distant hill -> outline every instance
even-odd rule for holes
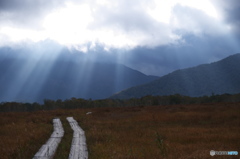
[[[120,92],[112,96],[111,98],[118,98],[122,99],[142,97],[148,95],[166,95],[179,94],[189,96],[201,96],[215,94],[219,94],[230,93],[228,94],[240,93],[240,54],[236,54],[228,57],[217,62],[209,64],[205,64],[190,68],[175,71],[156,80],[146,84],[130,88],[126,90]]]
[[[8,55],[0,58],[0,102],[7,101],[30,102],[41,102],[45,99],[51,99],[55,100],[60,99],[64,100],[72,97],[90,99],[101,99],[106,98],[115,93],[127,88],[149,82],[159,77],[153,76],[148,76],[140,72],[120,64],[106,63],[96,63],[85,61],[77,62],[77,60],[70,60],[58,59],[36,58],[18,57],[16,58]]]

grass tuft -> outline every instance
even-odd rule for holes
[[[165,144],[165,140],[164,137],[157,132],[156,133],[156,139],[157,147],[159,148],[161,156],[163,157],[167,157],[168,148],[166,147],[168,147],[166,143]]]

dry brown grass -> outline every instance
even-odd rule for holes
[[[167,158],[171,159],[180,158],[184,159],[189,158],[213,158],[209,154],[209,150],[226,151],[240,151],[240,103],[222,103],[218,104],[190,105],[159,106],[137,107],[113,108],[99,108],[68,110],[58,110],[45,112],[23,113],[0,113],[0,134],[1,146],[0,150],[1,158],[5,159],[9,158],[31,158],[46,141],[52,132],[52,117],[60,117],[63,123],[67,116],[72,116],[78,121],[80,126],[85,130],[89,152],[89,158],[94,159],[106,159],[110,158],[119,159],[127,158],[132,159],[141,159],[150,158],[152,159]],[[71,137],[67,137],[60,143],[59,147],[63,150],[71,141]],[[215,156],[214,158],[239,158],[239,156]],[[72,133],[65,125],[64,127],[68,133]],[[94,112],[90,115],[85,114],[89,111]],[[60,156],[61,151],[56,154]],[[63,153],[66,155],[68,150]]]
[[[27,157],[27,158],[31,158],[37,151],[43,143],[44,143],[51,133],[52,129],[51,120],[48,116],[44,116],[42,111],[38,113],[1,113],[0,116],[0,141],[1,145],[0,152],[0,158],[3,159],[10,159],[17,158],[21,159]]]

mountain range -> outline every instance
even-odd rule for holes
[[[216,94],[223,94],[227,93],[231,94],[240,93],[240,53],[232,55],[219,61],[213,63],[200,65],[195,67],[185,69],[177,70],[171,73],[161,77],[160,78],[149,83],[138,86],[133,87],[122,91],[110,97],[113,98],[126,99],[133,98],[137,98],[149,95],[155,96],[158,95],[169,95],[178,94],[195,97],[200,96]]]
[[[80,61],[72,59],[60,58],[52,59],[54,58],[41,57],[37,58],[36,56],[28,57],[7,55],[1,54],[0,63],[0,101],[3,102],[7,101],[30,102],[43,102],[44,99],[50,99],[55,100],[60,99],[65,100],[73,97],[77,98],[92,99],[101,99],[106,98],[117,92],[127,88],[149,82],[158,78],[157,76],[148,76],[140,72],[120,64],[106,63],[102,62]]]
[[[214,63],[200,65],[195,67],[185,69],[177,70],[161,77],[153,76],[148,76],[136,70],[130,68],[121,64],[105,62],[95,62],[87,59],[80,55],[74,53],[70,53],[65,50],[59,53],[55,53],[49,54],[46,52],[33,54],[28,50],[12,50],[8,48],[0,48],[0,102],[12,101],[23,102],[43,102],[44,99],[50,99],[55,100],[59,99],[63,100],[72,98],[97,99],[113,98],[122,99],[137,98],[149,95],[166,95],[179,94],[189,96],[201,96],[215,94],[219,94],[230,93],[228,94],[240,93],[240,54],[235,54]]]

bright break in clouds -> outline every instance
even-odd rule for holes
[[[199,1],[185,0],[171,0],[167,1],[163,0],[92,0],[89,1],[85,0],[80,1],[74,0],[63,0],[59,1],[55,0],[45,1],[37,0],[31,1],[25,0],[21,1],[15,0],[4,0],[0,2],[0,45],[10,45],[15,43],[31,41],[36,42],[48,39],[53,40],[61,44],[68,46],[74,46],[85,52],[99,44],[103,45],[105,49],[112,48],[122,48],[131,49],[139,46],[154,47],[162,45],[178,43],[185,43],[184,35],[191,34],[196,36],[209,35],[211,36],[227,34],[232,31],[233,27],[231,23],[227,23],[221,9],[221,5],[216,5],[216,1],[204,0]]]

